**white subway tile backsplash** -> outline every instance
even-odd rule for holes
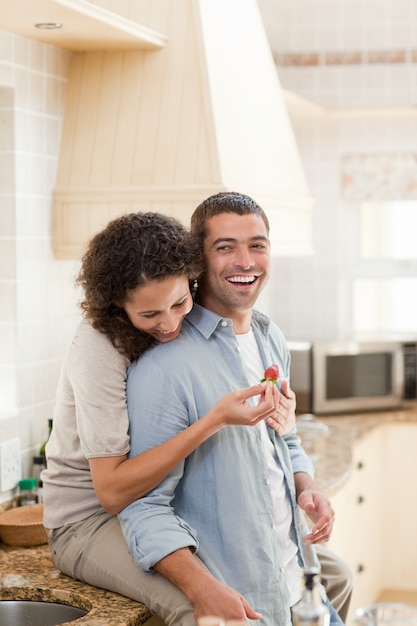
[[[22,450],[29,452],[41,442],[54,402],[57,378],[67,341],[64,331],[70,332],[69,318],[77,319],[76,306],[69,307],[62,320],[62,305],[71,298],[72,282],[66,276],[68,265],[63,270],[53,256],[51,240],[51,193],[54,186],[67,78],[71,53],[6,33],[0,32],[0,290],[2,301],[0,316],[0,334],[13,323],[13,333],[7,333],[8,342],[3,341],[2,357],[7,361],[0,364],[1,414],[6,415],[3,410],[16,411],[14,422],[22,436]],[[55,275],[64,279],[54,281],[53,298],[48,278]],[[4,440],[2,428],[0,440]]]
[[[16,342],[15,323],[16,322],[12,321],[9,323],[2,322],[0,325],[0,337],[1,353],[0,360],[3,365],[14,363],[16,358]]]
[[[1,284],[5,287],[15,280],[16,270],[16,264],[15,255],[16,245],[13,238],[4,238],[0,238],[0,278]],[[0,320],[3,319],[2,314]]]
[[[15,98],[15,106],[17,111],[21,110],[24,111],[30,111],[29,97],[30,95],[30,72],[26,68],[18,66],[14,66],[13,78]]]
[[[46,46],[35,40],[29,40],[29,55],[28,64],[30,70],[36,71],[44,73],[46,71],[45,64],[45,54]]]
[[[15,411],[17,404],[16,369],[14,363],[4,365],[1,362],[0,367],[0,415],[7,417],[10,411]]]
[[[0,196],[0,241],[2,237],[9,238],[13,238],[15,235],[15,201],[13,196],[4,194],[5,195]]]
[[[0,152],[0,194],[4,194],[9,195],[15,192],[15,188],[15,165],[13,159],[13,152]]]
[[[21,195],[27,196],[32,193],[32,179],[33,159],[28,153],[22,152],[16,152],[14,161],[15,167],[15,190],[18,195],[23,194]]]
[[[0,279],[0,289],[2,308],[0,324],[13,325],[16,323],[17,306],[16,285],[14,281],[4,280]]]

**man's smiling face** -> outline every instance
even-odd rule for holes
[[[233,213],[221,213],[210,218],[206,225],[208,234],[204,242],[204,253],[206,268],[203,276],[199,283],[199,302],[207,308],[224,317],[234,318],[235,314],[250,312],[269,277],[270,267],[270,246],[266,226],[262,218],[255,214],[248,214],[240,215]]]

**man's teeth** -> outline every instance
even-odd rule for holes
[[[250,276],[241,276],[231,277],[227,278],[228,281],[234,283],[249,283],[254,282],[254,281],[256,277],[252,275]]]

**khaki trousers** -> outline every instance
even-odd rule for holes
[[[142,571],[137,565],[129,553],[118,519],[102,510],[88,518],[67,526],[48,531],[52,560],[59,571],[71,577],[97,587],[115,592],[147,605],[151,613],[161,616],[167,626],[196,626],[193,607],[185,595],[165,578],[156,573],[149,574]]]
[[[353,575],[348,565],[341,558],[331,551],[324,544],[316,544],[315,546],[317,555],[319,559],[321,567],[321,571],[322,583],[326,591],[327,596],[330,602],[339,615],[343,622],[346,622],[349,606],[351,600],[353,584]]]
[[[115,592],[145,604],[154,615],[148,626],[196,626],[192,604],[183,593],[158,573],[146,574],[138,567],[129,553],[118,519],[102,510],[82,521],[63,527],[48,532],[52,559],[58,570],[71,577],[95,586]],[[317,553],[321,566],[322,581],[331,604],[345,622],[352,591],[352,575],[346,563],[324,546],[317,545]]]

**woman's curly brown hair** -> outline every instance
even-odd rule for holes
[[[127,301],[132,290],[150,281],[160,281],[173,276],[186,276],[192,284],[202,271],[202,257],[200,247],[197,241],[178,220],[158,213],[129,213],[113,220],[89,242],[76,283],[81,286],[84,292],[84,299],[79,303],[85,318],[89,320],[93,327],[107,336],[118,351],[132,360],[139,358],[143,352],[157,341],[146,333],[138,330],[132,324],[121,306]]]

